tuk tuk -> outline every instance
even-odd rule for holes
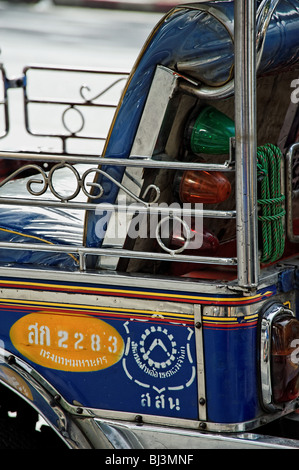
[[[56,139],[60,148],[24,151],[17,148],[1,151],[0,212],[0,446],[22,447],[65,446],[72,449],[106,449],[299,448],[299,314],[298,293],[299,271],[299,223],[298,174],[299,138],[299,0],[221,1],[178,5],[167,13],[150,34],[131,72],[36,66],[25,67],[21,78],[9,79],[2,64],[3,99],[0,103],[4,126],[2,138],[10,132],[8,98],[17,88],[23,95],[26,132],[32,137]],[[63,97],[50,99],[35,93],[45,73],[53,77],[53,90],[57,90],[63,79],[79,88],[78,97],[67,103]],[[92,86],[79,84],[83,73],[98,86],[99,92],[92,95]],[[84,133],[90,120],[96,130],[106,128],[102,135]],[[42,121],[53,122],[52,130],[45,133]],[[118,88],[121,96],[116,103],[109,99]],[[48,425],[35,430],[40,416]],[[90,142],[98,149],[93,153],[85,150]],[[56,130],[58,112],[64,130]],[[46,109],[36,117],[35,109]],[[77,124],[67,120],[74,114]]]

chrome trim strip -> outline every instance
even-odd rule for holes
[[[198,416],[200,421],[206,421],[207,419],[206,401],[205,378],[205,369],[204,354],[203,345],[202,322],[202,318],[201,305],[194,305],[194,327],[196,346],[196,370],[197,374],[198,394]]]
[[[272,436],[262,435],[255,432],[250,433],[246,432],[237,434],[230,435],[212,434],[208,432],[202,432],[199,430],[184,430],[170,427],[166,428],[156,425],[139,425],[132,423],[126,423],[102,419],[94,419],[99,429],[106,437],[114,449],[184,449],[188,449],[188,454],[189,460],[184,460],[182,455],[182,461],[175,461],[178,463],[187,465],[194,462],[191,449],[251,449],[285,449],[298,448],[299,444],[298,440],[286,439]],[[154,454],[152,460],[152,464],[158,466],[163,463],[167,463],[167,456],[162,454],[160,461],[159,455]],[[173,463],[173,455],[171,461]]]

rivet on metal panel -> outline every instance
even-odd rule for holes
[[[140,415],[136,415],[135,418],[135,422],[138,424],[142,424],[143,420],[142,416]]]
[[[7,363],[11,365],[15,364],[15,357],[13,355],[9,355],[11,356],[8,356],[7,361]]]

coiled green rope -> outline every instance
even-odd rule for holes
[[[258,219],[260,223],[261,231],[261,255],[260,262],[265,263],[274,262],[282,256],[285,245],[285,240],[283,219],[285,214],[284,205],[285,196],[281,194],[281,166],[282,154],[279,148],[271,144],[267,144],[257,148],[257,160],[258,190],[259,192],[258,196],[259,214]]]

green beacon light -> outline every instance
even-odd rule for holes
[[[205,106],[200,112],[197,118],[191,120],[187,129],[187,141],[192,152],[196,154],[202,153],[207,154],[225,154],[229,153],[230,138],[235,136],[235,126],[233,121],[223,113],[211,106]]]

